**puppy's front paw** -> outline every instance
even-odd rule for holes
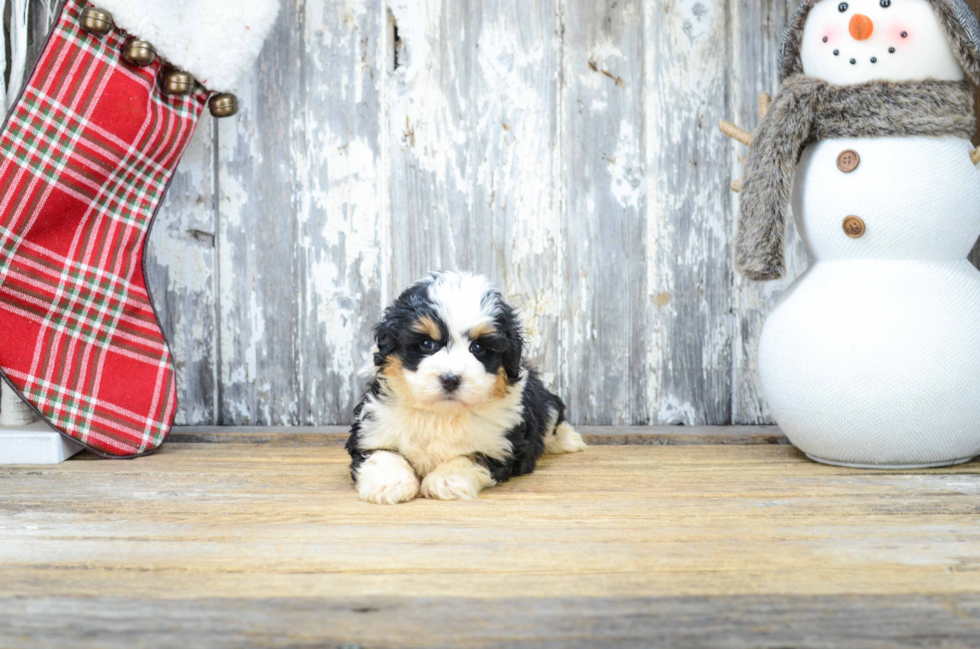
[[[423,481],[421,487],[423,496],[430,499],[451,500],[468,500],[477,498],[479,490],[477,486],[472,480],[460,475],[447,475],[431,473]]]
[[[475,499],[483,488],[495,484],[487,468],[477,464],[467,458],[458,458],[440,465],[423,479],[421,487],[423,496],[430,499],[451,500],[466,500]]]
[[[580,434],[574,430],[568,423],[563,423],[558,425],[551,435],[548,435],[546,439],[546,453],[553,454],[560,454],[580,452],[587,449],[587,445]]]
[[[396,504],[413,500],[419,493],[420,484],[415,472],[406,460],[397,454],[385,451],[378,451],[369,456],[358,469],[356,483],[359,495],[362,500],[378,504]]]

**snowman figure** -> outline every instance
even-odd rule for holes
[[[759,375],[774,418],[791,441],[815,461],[846,466],[885,468],[944,466],[966,462],[980,454],[980,273],[965,259],[980,235],[980,153],[969,144],[975,125],[972,83],[980,83],[980,24],[962,0],[806,0],[786,31],[780,65],[782,86],[753,136],[725,122],[721,130],[750,145],[744,179],[739,182],[741,213],[736,244],[737,270],[759,282],[783,275],[785,220],[789,204],[814,263],[782,296],[764,327],[759,348]]]

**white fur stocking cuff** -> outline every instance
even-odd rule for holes
[[[116,25],[127,32],[151,43],[163,59],[193,75],[206,89],[214,91],[234,91],[242,75],[253,63],[274,23],[279,9],[279,0],[94,0],[93,5],[112,13]]]

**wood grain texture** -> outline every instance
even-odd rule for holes
[[[150,233],[146,251],[147,285],[173,356],[180,390],[175,423],[179,425],[193,423],[217,423],[217,345],[215,283],[215,248],[217,216],[215,196],[215,122],[203,117],[174,176]]]
[[[29,0],[29,32],[30,36],[27,51],[26,71],[33,68],[52,25],[57,18],[63,0]]]
[[[976,503],[980,482],[977,462],[952,469],[892,472],[851,470],[812,464],[789,445],[594,447],[584,454],[546,458],[536,473],[488,490],[476,501],[447,503],[423,500],[390,508],[359,502],[347,474],[347,455],[337,446],[229,444],[172,444],[153,456],[130,462],[73,461],[56,467],[3,467],[0,478],[0,646],[54,647],[71,631],[79,646],[175,646],[228,646],[217,631],[250,635],[246,646],[329,646],[328,640],[363,641],[365,646],[395,646],[407,631],[413,646],[446,646],[452,628],[458,646],[509,646],[509,640],[626,644],[632,633],[662,627],[657,637],[693,640],[660,646],[750,647],[907,646],[963,646],[980,622],[980,538]]]
[[[218,245],[220,418],[222,424],[309,424],[347,420],[358,396],[355,371],[368,357],[371,327],[383,307],[385,214],[382,208],[381,112],[383,44],[386,22],[380,1],[356,0],[344,3],[296,0],[284,3],[277,26],[241,96],[242,113],[219,124],[219,212]]]
[[[752,282],[737,274],[734,278],[734,322],[732,398],[732,421],[748,424],[765,424],[773,422],[762,391],[757,365],[759,341],[765,321],[778,299],[789,286],[810,264],[808,253],[792,221],[787,225],[786,244],[786,276],[779,281],[762,283]],[[730,101],[730,112],[735,122],[747,129],[754,130],[760,118],[758,98],[761,93],[769,91],[774,97],[779,87],[777,61],[785,26],[798,6],[797,0],[775,0],[760,3],[750,0],[733,1],[730,25],[732,44],[733,72]],[[733,180],[742,176],[746,149],[742,144],[730,143],[730,160]],[[728,236],[734,241],[739,206],[738,194],[729,193],[733,215]]]
[[[109,649],[193,647],[202,649],[281,648],[315,647],[333,649],[527,647],[555,649],[580,649],[600,647],[739,649],[823,649],[846,646],[850,649],[975,649],[980,626],[980,595],[962,594],[951,596],[762,596],[623,598],[485,599],[428,598],[312,598],[167,600],[150,612],[144,603],[118,598],[0,598],[0,621],[5,623],[0,638],[9,648],[60,649],[67,646]],[[79,629],[98,628],[80,639]]]
[[[727,106],[717,99],[725,96],[731,72],[728,3],[723,0],[684,0],[667,4],[646,0],[644,4],[644,121],[647,188],[644,291],[634,297],[641,315],[634,316],[631,350],[646,350],[646,364],[633,363],[633,423],[682,424],[689,426],[732,421],[732,372],[718,370],[732,366],[732,273],[729,242],[731,218],[729,144],[715,126],[729,115]]]
[[[712,427],[659,426],[615,427],[579,426],[577,430],[589,445],[735,445],[790,444],[782,432],[773,426]],[[345,444],[349,436],[349,427],[335,426],[309,427],[264,426],[258,427],[204,426],[180,426],[173,429],[169,442],[175,444],[201,443],[218,444],[236,444],[328,446]]]
[[[565,248],[565,296],[562,315],[563,339],[567,344],[562,390],[575,422],[592,425],[623,425],[642,419],[649,408],[645,402],[636,413],[634,376],[642,373],[645,355],[634,347],[634,329],[643,329],[646,282],[644,245],[646,238],[646,203],[643,106],[644,16],[642,0],[566,0],[562,10],[563,44],[561,101]]]
[[[388,82],[387,108],[392,234],[391,263],[392,287],[396,293],[431,270],[469,270],[488,275],[523,314],[527,329],[529,357],[541,370],[544,382],[556,389],[561,353],[558,325],[563,286],[561,260],[563,245],[560,217],[558,114],[558,73],[560,46],[557,2],[552,0],[467,0],[448,2],[437,0],[395,0],[390,3],[392,26],[398,32]]]

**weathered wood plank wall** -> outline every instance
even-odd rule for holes
[[[756,0],[743,0],[731,3],[730,33],[732,70],[729,103],[734,120],[750,129],[759,122],[758,96],[763,92],[771,92],[778,87],[778,54],[784,28],[798,5],[795,0],[779,0],[761,3]],[[739,274],[734,275],[733,293],[732,406],[733,421],[759,424],[771,421],[762,391],[756,364],[759,340],[765,320],[775,302],[796,276],[802,273],[809,264],[808,254],[791,221],[788,226],[787,247],[787,277],[780,281],[764,283],[750,282]],[[729,150],[729,163],[735,176],[742,171],[741,159],[747,150],[735,143]],[[737,194],[729,193],[729,215],[736,215],[738,207]],[[731,241],[735,234],[734,220],[728,222],[728,233]]]
[[[202,122],[150,240],[150,282],[178,363],[181,424],[315,425],[347,422],[359,392],[355,371],[369,356],[371,326],[391,297],[430,268],[468,269],[489,274],[526,314],[531,354],[548,382],[567,399],[573,420],[583,424],[757,424],[771,421],[754,367],[763,320],[790,280],[758,286],[732,273],[730,248],[738,199],[726,188],[741,172],[742,148],[722,138],[714,125],[728,115],[749,128],[758,121],[757,94],[776,90],[777,45],[796,0],[283,0],[283,13],[264,54],[240,93],[242,113],[231,120]],[[32,0],[34,47],[50,21],[55,0]],[[789,249],[791,276],[807,268],[807,252],[793,232]]]

